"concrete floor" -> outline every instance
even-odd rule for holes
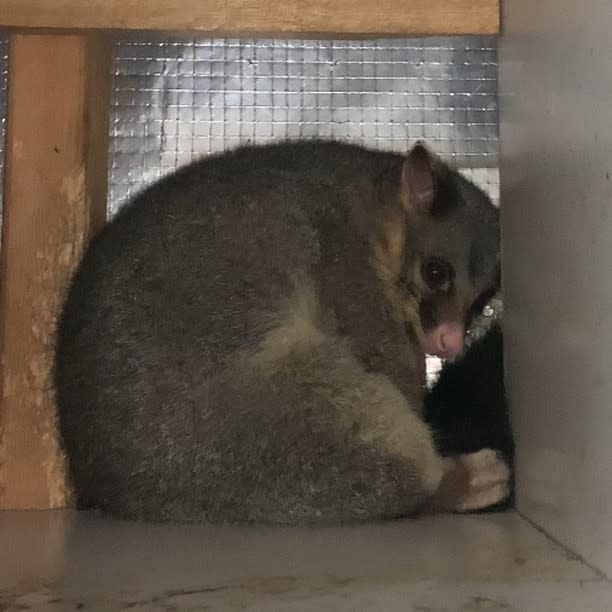
[[[93,610],[124,611],[239,610],[293,612],[314,610],[432,612],[506,611],[603,612],[612,609],[612,584],[513,513],[487,516],[444,516],[381,525],[319,529],[231,528],[143,525],[114,521],[90,514],[61,511],[57,512],[0,512],[0,611],[30,610],[35,611]]]

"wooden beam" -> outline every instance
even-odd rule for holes
[[[300,35],[344,35],[383,36],[451,34],[497,34],[499,30],[499,0],[148,0],[29,0],[0,0],[0,25],[27,28],[80,28],[179,31],[196,31],[219,35],[248,35],[269,34],[285,36]]]
[[[0,508],[42,508],[61,507],[70,501],[63,456],[58,443],[51,377],[55,322],[66,286],[91,232],[104,222],[106,202],[106,169],[111,68],[111,47],[101,35],[15,35],[10,38],[6,161],[2,239],[0,258],[0,338],[2,354],[0,420]]]

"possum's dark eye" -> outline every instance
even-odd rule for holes
[[[454,275],[454,270],[445,260],[433,257],[424,262],[422,269],[422,275],[429,288],[434,291],[449,291]]]

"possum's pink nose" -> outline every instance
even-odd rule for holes
[[[464,341],[465,331],[464,326],[458,323],[451,322],[441,324],[425,334],[422,348],[427,353],[444,359],[453,360],[462,352],[464,345]]]

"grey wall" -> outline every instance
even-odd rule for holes
[[[579,3],[568,0],[508,0],[504,5],[502,41],[500,47],[500,125],[507,380],[518,444],[518,505],[521,512],[607,574],[612,575],[612,93],[612,9],[609,0],[585,0]]]

